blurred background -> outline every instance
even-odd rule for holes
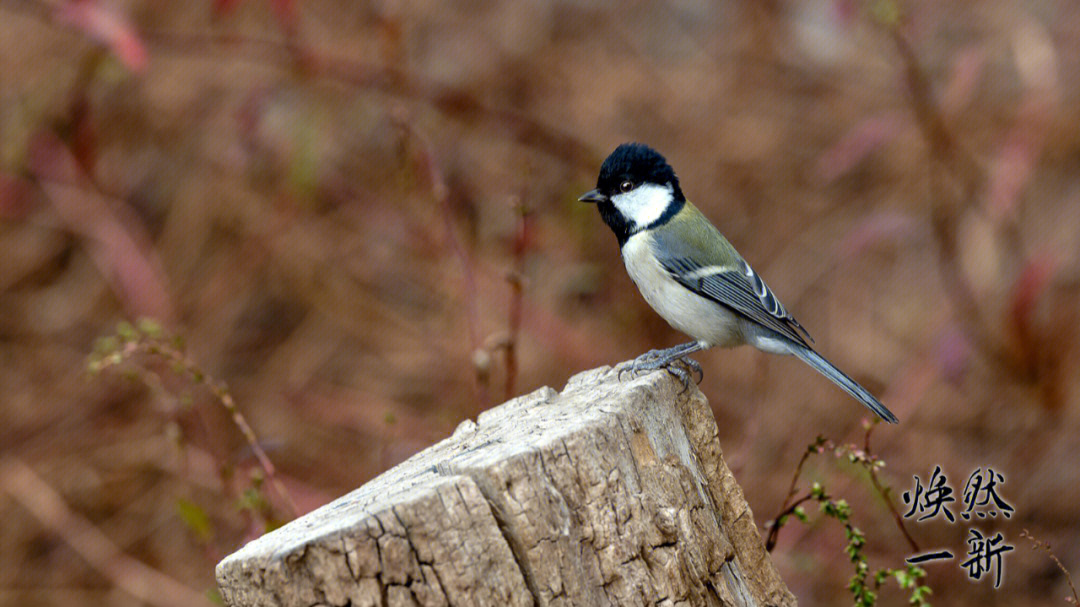
[[[577,196],[593,186],[601,160],[621,141],[645,141],[661,151],[678,171],[686,194],[721,228],[816,339],[819,350],[873,391],[901,418],[901,425],[874,428],[869,447],[888,464],[877,476],[891,491],[892,514],[862,468],[829,451],[807,459],[796,489],[802,495],[814,480],[850,504],[872,568],[899,567],[914,552],[948,549],[957,557],[925,565],[934,605],[1062,605],[1073,592],[1059,565],[1020,533],[1048,542],[1066,569],[1080,575],[1080,368],[1077,326],[1080,308],[1080,4],[1063,0],[958,2],[867,0],[616,3],[592,1],[363,2],[226,0],[184,2],[0,0],[0,604],[23,605],[213,604],[213,564],[247,540],[349,491],[506,399],[683,339],[648,308],[626,275],[612,233]],[[725,454],[762,528],[783,508],[800,457],[819,433],[838,444],[864,445],[866,410],[800,362],[743,348],[699,355]],[[802,605],[851,604],[843,528],[806,504],[811,521],[784,526],[772,556]],[[928,484],[935,465],[947,476],[957,521],[906,519],[902,493]],[[989,466],[1002,475],[995,492],[1016,512],[964,522],[963,488],[970,474]],[[971,528],[1004,537],[1003,580],[971,580],[965,567]],[[880,604],[905,604],[908,595],[889,582]],[[230,405],[251,425],[233,423]]]

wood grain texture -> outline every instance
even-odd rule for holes
[[[616,371],[605,367],[573,376],[561,394],[547,387],[510,401],[460,425],[451,437],[425,450],[349,494],[245,546],[219,563],[216,576],[226,603],[232,606],[397,605],[635,605],[784,606],[796,604],[766,553],[744,496],[723,460],[715,420],[703,395],[694,386],[684,392],[680,383],[662,371],[619,382]]]

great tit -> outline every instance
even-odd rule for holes
[[[764,282],[721,233],[684,196],[675,172],[662,155],[644,144],[628,143],[618,146],[602,163],[596,187],[578,200],[596,204],[602,219],[616,235],[627,272],[651,307],[673,327],[695,339],[691,342],[663,350],[653,350],[635,359],[630,371],[666,369],[689,382],[688,369],[701,374],[700,366],[687,355],[715,346],[730,347],[747,344],[769,353],[794,355],[811,366],[887,422],[898,423],[898,419],[872,394],[812,349],[810,335],[787,311]]]

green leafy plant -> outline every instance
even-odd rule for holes
[[[808,525],[810,518],[804,506],[807,502],[815,502],[824,516],[835,520],[842,525],[847,543],[844,549],[855,571],[847,586],[856,607],[873,607],[876,603],[880,589],[892,577],[901,589],[909,592],[908,604],[923,607],[929,607],[928,597],[933,592],[928,585],[921,583],[927,574],[924,570],[909,563],[903,568],[880,568],[872,571],[863,550],[867,541],[865,534],[851,521],[851,508],[847,501],[830,495],[821,483],[815,481],[805,493],[798,497],[798,482],[806,462],[812,455],[830,453],[866,470],[875,490],[882,496],[903,534],[916,552],[919,548],[904,527],[902,518],[890,501],[891,488],[881,482],[878,473],[885,466],[885,462],[874,456],[869,447],[871,433],[877,422],[867,422],[863,448],[852,445],[837,445],[820,434],[808,445],[796,467],[788,494],[778,514],[769,524],[769,531],[765,548],[770,551],[775,547],[780,531],[793,517]]]
[[[116,333],[98,339],[88,361],[88,371],[95,375],[110,369],[119,369],[130,379],[140,380],[160,390],[162,385],[150,363],[155,360],[165,363],[175,374],[188,380],[191,384],[205,386],[230,416],[231,420],[246,440],[259,465],[251,476],[251,484],[243,493],[238,504],[239,510],[250,512],[264,520],[269,529],[280,524],[273,515],[273,508],[262,492],[263,482],[268,481],[294,517],[298,514],[298,509],[289,493],[276,475],[276,469],[248,422],[239,409],[226,383],[209,375],[189,357],[185,354],[182,337],[168,335],[155,320],[143,318],[134,323],[124,321],[117,324]],[[177,504],[179,516],[198,538],[205,540],[212,532],[209,519],[199,506],[190,500],[182,499]],[[190,395],[176,395],[182,404],[190,405]]]

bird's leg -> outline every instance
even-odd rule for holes
[[[634,359],[632,369],[635,372],[642,370],[654,370],[666,367],[678,359],[683,359],[686,355],[703,350],[700,342],[694,341],[665,349],[652,350]],[[700,372],[700,366],[695,363],[688,363],[688,366],[695,367],[695,372]]]
[[[703,350],[702,346],[697,340],[666,349],[649,351],[633,360],[628,370],[632,375],[636,375],[640,372],[660,369],[664,369],[681,380],[687,387],[692,379],[691,374],[697,374],[699,383],[703,376],[702,366],[686,355]]]

